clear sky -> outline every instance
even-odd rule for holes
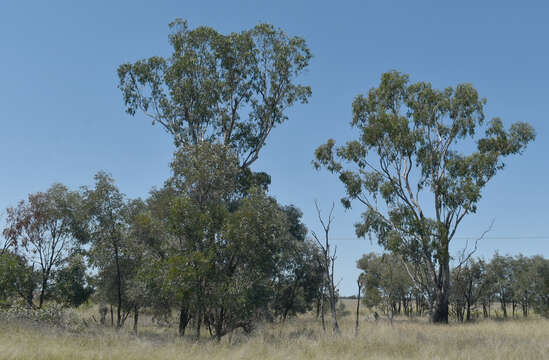
[[[549,9],[546,1],[222,1],[134,1],[1,1],[0,9],[0,209],[13,205],[29,193],[47,189],[54,182],[62,182],[73,188],[92,183],[92,176],[101,169],[112,173],[122,191],[131,197],[146,196],[151,187],[160,186],[169,175],[169,163],[174,149],[170,137],[140,114],[133,118],[125,113],[121,94],[117,87],[116,68],[122,63],[156,55],[169,56],[168,23],[177,17],[187,19],[191,26],[209,25],[224,33],[247,29],[260,22],[267,22],[306,39],[314,55],[309,70],[300,80],[311,85],[313,93],[310,104],[297,106],[289,113],[290,120],[274,130],[253,169],[269,172],[272,177],[271,194],[284,204],[295,204],[305,212],[304,219],[309,229],[319,231],[319,226],[314,209],[315,198],[326,210],[336,201],[335,221],[332,233],[338,248],[336,270],[342,293],[347,296],[355,293],[356,261],[363,253],[380,250],[368,240],[356,240],[353,227],[362,210],[358,205],[346,213],[338,202],[344,190],[336,178],[324,171],[316,172],[311,165],[314,149],[331,137],[340,142],[350,138],[351,102],[355,96],[378,84],[381,73],[393,69],[410,74],[412,80],[430,81],[439,88],[470,81],[488,101],[485,111],[488,118],[500,116],[507,125],[515,121],[529,121],[536,129],[538,137],[523,156],[508,161],[508,166],[486,189],[477,214],[464,221],[453,250],[462,248],[466,237],[477,237],[495,220],[493,229],[479,245],[478,255],[489,257],[498,249],[501,253],[549,256],[549,230],[547,226],[548,175],[549,85]]]

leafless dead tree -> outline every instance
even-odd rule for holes
[[[326,219],[323,218],[317,201],[315,199],[315,206],[319,220],[324,230],[324,241],[321,241],[318,235],[312,231],[312,235],[322,252],[324,262],[323,266],[328,290],[330,308],[332,319],[332,329],[334,334],[339,334],[340,332],[337,319],[336,306],[336,287],[334,281],[334,271],[337,247],[334,247],[333,253],[330,248],[329,233],[331,225],[334,219],[333,214],[335,203],[332,203],[332,206],[328,216]]]

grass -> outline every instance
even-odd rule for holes
[[[493,321],[488,320],[470,324],[433,325],[421,320],[408,320],[398,319],[393,323],[362,320],[359,334],[354,334],[354,316],[347,316],[341,319],[342,335],[335,337],[321,331],[319,322],[310,317],[306,316],[281,324],[268,325],[258,329],[249,338],[239,333],[218,343],[204,339],[198,343],[177,338],[174,329],[161,329],[150,326],[143,326],[139,336],[135,336],[124,330],[117,333],[107,328],[89,328],[80,333],[71,332],[19,323],[0,324],[0,359],[126,359],[259,359],[263,360],[282,359],[404,359],[549,359],[549,321],[540,318],[525,320]]]

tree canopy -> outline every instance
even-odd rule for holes
[[[306,103],[311,94],[310,87],[296,83],[296,79],[309,65],[311,54],[303,38],[292,37],[268,24],[259,24],[250,30],[224,35],[205,25],[191,30],[185,21],[177,20],[170,24],[171,33],[169,39],[174,52],[167,58],[156,56],[119,66],[118,73],[127,113],[134,115],[139,110],[152,119],[153,124],[158,123],[173,136],[175,145],[196,144],[202,141],[219,142],[233,149],[238,156],[242,168],[247,167],[257,160],[260,152],[273,128],[286,120],[285,110],[297,103]]]
[[[449,245],[464,217],[476,212],[483,188],[504,166],[504,157],[515,154],[520,154],[535,137],[534,129],[527,123],[517,122],[506,129],[499,117],[485,122],[484,107],[485,101],[471,84],[461,84],[441,90],[434,89],[429,82],[410,83],[408,75],[394,71],[382,74],[380,85],[371,89],[366,96],[360,94],[354,99],[351,126],[358,131],[358,138],[338,147],[332,139],[316,149],[314,165],[318,168],[323,167],[338,175],[345,187],[346,195],[341,202],[349,208],[352,200],[358,200],[366,209],[356,227],[357,236],[375,235],[380,243],[388,249],[410,258],[420,259],[428,268],[436,296],[437,307],[432,320],[447,322],[448,292],[450,279],[449,262]]]

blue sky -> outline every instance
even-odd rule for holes
[[[464,246],[465,238],[479,236],[494,219],[494,228],[479,245],[478,255],[489,257],[498,249],[501,253],[549,256],[549,236],[547,210],[548,143],[549,49],[547,45],[549,7],[544,1],[329,1],[204,1],[51,1],[3,1],[0,6],[0,208],[4,209],[33,192],[44,190],[54,182],[62,182],[73,188],[92,183],[93,174],[100,170],[111,171],[122,191],[131,197],[146,196],[151,187],[160,186],[169,175],[169,163],[174,149],[170,137],[140,114],[134,118],[125,114],[121,94],[117,87],[116,68],[122,63],[156,55],[169,56],[168,23],[177,17],[188,19],[190,26],[209,25],[224,33],[250,28],[259,22],[269,22],[291,34],[305,37],[314,57],[307,72],[300,80],[312,86],[313,95],[309,104],[296,106],[289,112],[290,120],[274,130],[253,169],[269,172],[272,177],[271,193],[282,203],[296,205],[304,211],[306,224],[312,230],[320,231],[313,204],[316,198],[326,210],[336,201],[335,221],[332,234],[338,247],[337,275],[343,295],[355,293],[356,261],[363,253],[380,250],[368,240],[355,240],[353,225],[360,217],[361,207],[345,212],[339,204],[343,189],[338,180],[325,171],[317,172],[311,166],[314,149],[331,137],[341,142],[350,138],[351,102],[355,96],[378,84],[381,73],[393,69],[410,74],[412,80],[425,80],[440,88],[470,81],[488,101],[485,111],[488,118],[499,116],[507,124],[517,121],[529,121],[536,129],[538,137],[522,157],[511,159],[505,171],[488,185],[476,215],[468,218],[462,225],[454,251]]]

